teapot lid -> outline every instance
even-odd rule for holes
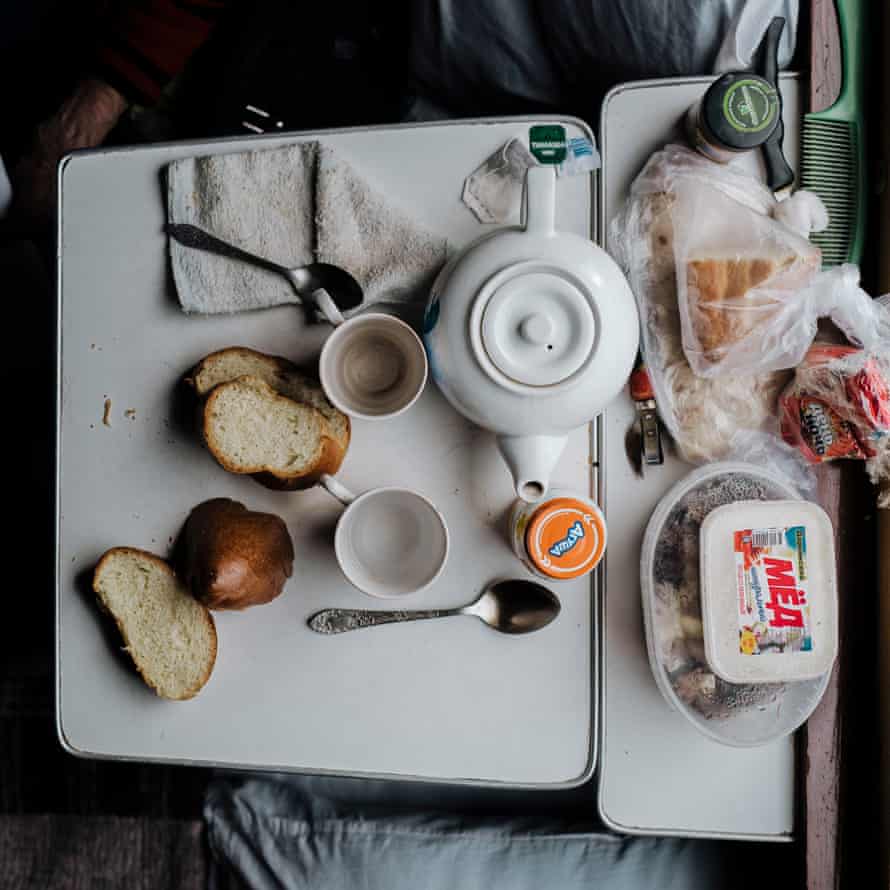
[[[512,382],[529,386],[544,387],[560,384],[582,369],[592,354],[596,339],[596,322],[592,298],[586,286],[566,270],[545,262],[529,261],[509,266],[491,278],[477,295],[471,318],[471,338],[481,364],[489,370],[495,370]]]

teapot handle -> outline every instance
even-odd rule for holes
[[[555,230],[555,169],[552,165],[531,166],[527,171],[523,196],[523,205],[526,232],[540,234],[552,234]]]

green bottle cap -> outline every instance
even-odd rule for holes
[[[743,151],[755,148],[766,142],[777,125],[781,110],[779,93],[771,83],[760,76],[745,72],[734,72],[722,76],[711,85],[703,97],[700,116],[704,134],[709,142],[729,150]]]

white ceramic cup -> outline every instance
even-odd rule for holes
[[[328,398],[339,410],[353,417],[371,420],[378,420],[396,416],[409,408],[421,394],[428,375],[427,357],[422,341],[408,324],[393,316],[381,313],[367,313],[353,318],[337,326],[326,341],[321,353],[319,369],[322,386]]]
[[[335,554],[343,574],[355,587],[372,596],[386,598],[399,597],[418,592],[433,583],[443,571],[449,550],[449,535],[444,517],[426,497],[412,490],[394,487],[381,487],[356,495],[332,477],[326,474],[321,477],[321,484],[347,507],[337,523],[335,534]]]

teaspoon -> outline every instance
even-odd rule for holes
[[[338,266],[325,263],[311,263],[300,267],[290,268],[254,254],[220,239],[198,227],[188,224],[167,223],[165,231],[176,241],[188,247],[243,261],[282,275],[289,281],[299,297],[310,302],[318,308],[328,321],[335,326],[344,323],[343,312],[360,306],[364,297],[362,287],[350,273]]]
[[[539,630],[553,621],[560,612],[560,602],[552,592],[542,585],[526,580],[505,580],[489,585],[476,600],[464,606],[450,609],[414,610],[368,610],[331,608],[312,614],[307,625],[316,632],[329,635],[383,624],[466,615],[476,616],[493,629],[506,634],[522,634]]]

